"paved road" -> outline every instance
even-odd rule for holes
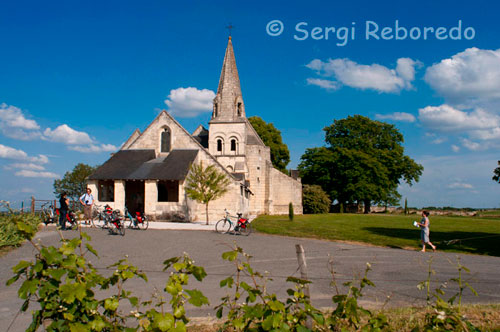
[[[283,296],[287,288],[285,280],[287,276],[300,276],[295,250],[295,244],[301,244],[305,248],[309,275],[312,280],[311,295],[313,303],[319,307],[329,307],[334,290],[330,285],[331,277],[328,267],[329,258],[333,260],[333,264],[338,285],[363,273],[366,262],[370,262],[373,269],[369,277],[377,286],[367,291],[363,301],[365,305],[380,306],[390,297],[389,306],[421,304],[425,301],[425,294],[416,288],[417,283],[426,279],[428,267],[427,260],[433,256],[433,268],[437,273],[435,278],[441,282],[457,276],[456,269],[452,264],[456,260],[457,254],[441,253],[423,253],[398,249],[383,248],[335,242],[254,234],[248,237],[218,234],[206,231],[156,230],[138,231],[128,230],[125,237],[108,235],[104,230],[88,229],[88,233],[93,237],[92,243],[101,256],[92,263],[106,273],[105,267],[127,254],[130,261],[145,271],[149,279],[148,285],[139,280],[128,282],[128,288],[144,300],[149,299],[155,288],[163,289],[168,275],[162,271],[162,262],[167,258],[188,253],[200,265],[204,266],[208,275],[203,283],[192,282],[191,288],[200,288],[209,299],[212,306],[203,309],[187,308],[190,317],[214,315],[213,307],[226,292],[219,288],[219,282],[234,271],[233,266],[221,259],[221,254],[236,243],[253,256],[253,268],[261,272],[268,271],[273,280],[268,285],[269,290]],[[5,331],[14,320],[10,331],[24,331],[30,320],[29,314],[17,314],[21,303],[16,294],[19,283],[6,288],[5,282],[12,274],[10,268],[22,259],[30,260],[35,253],[28,244],[0,258],[0,331]],[[500,258],[460,254],[461,262],[473,272],[467,277],[480,296],[474,297],[466,293],[465,302],[500,303]],[[40,241],[46,245],[57,244],[58,235],[53,228],[48,228],[37,234]],[[75,231],[66,231],[65,236],[77,235]],[[451,287],[447,290],[451,295],[455,288]]]

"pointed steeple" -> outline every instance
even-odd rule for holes
[[[234,121],[241,122],[245,117],[245,113],[241,90],[239,77],[235,59],[231,36],[229,36],[228,43],[226,50],[220,78],[218,88],[217,94],[214,100],[214,105],[211,123],[212,122],[222,121],[223,122]]]

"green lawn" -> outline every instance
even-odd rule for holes
[[[290,236],[369,243],[374,245],[398,248],[411,248],[418,249],[420,244],[420,230],[412,225],[413,220],[420,220],[420,215],[408,215],[372,214],[368,215],[358,214],[324,214],[320,215],[305,215],[295,216],[294,221],[289,221],[287,216],[260,216],[252,224],[257,231],[264,233]],[[430,215],[430,234],[431,242],[438,246],[438,250],[469,253],[496,256],[500,256],[500,218],[434,216]]]

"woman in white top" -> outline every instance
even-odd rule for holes
[[[436,250],[436,246],[433,245],[430,241],[429,235],[430,233],[429,226],[430,222],[428,217],[430,212],[426,211],[422,211],[422,218],[418,226],[420,226],[421,230],[421,234],[422,250],[420,251],[425,252],[426,250],[426,244],[428,244],[432,249],[434,251]]]

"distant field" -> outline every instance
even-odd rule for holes
[[[256,219],[252,224],[257,231],[264,233],[298,237],[304,237],[331,240],[349,241],[367,243],[374,245],[398,248],[406,248],[419,249],[420,241],[420,230],[412,225],[413,220],[420,220],[420,215],[408,215],[372,214],[368,215],[358,214],[323,214],[321,215],[307,215],[295,216],[294,221],[289,221],[287,216],[262,216]],[[438,246],[438,250],[496,256],[500,256],[500,218],[486,217],[431,216],[430,221],[430,234],[431,242]]]

